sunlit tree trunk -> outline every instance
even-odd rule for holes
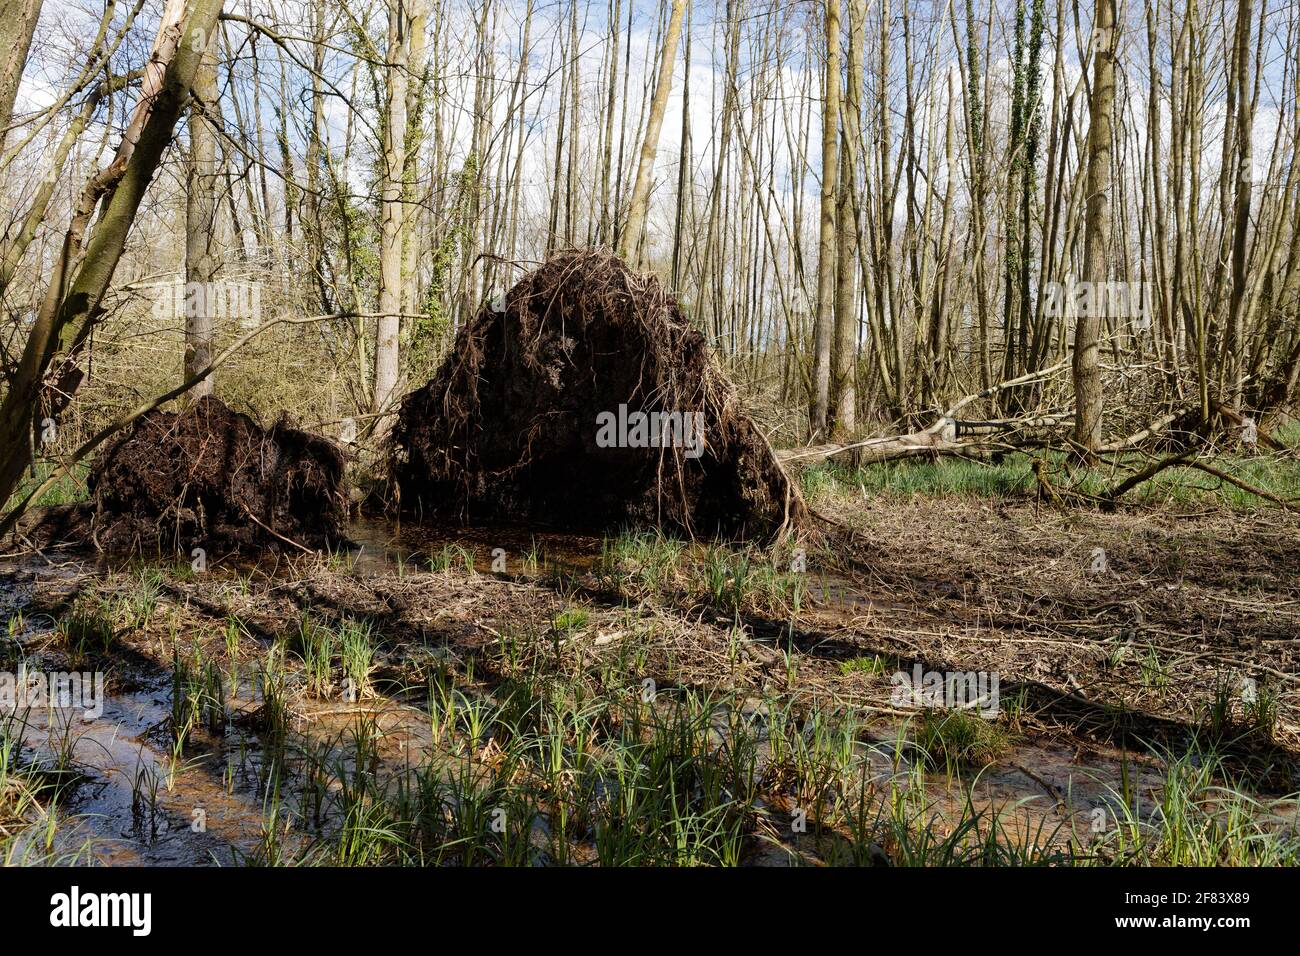
[[[11,120],[15,101],[30,47],[39,18],[43,0],[0,0],[0,149],[4,146],[7,130]]]
[[[832,436],[835,440],[849,437],[855,429],[855,369],[857,354],[858,298],[856,278],[857,236],[852,194],[857,188],[858,148],[860,133],[861,92],[864,80],[863,54],[865,43],[866,0],[849,0],[849,38],[846,63],[845,94],[842,111],[843,124],[837,204],[838,235],[833,372],[831,395],[834,404]]]
[[[389,411],[396,397],[400,366],[399,350],[402,298],[404,212],[402,175],[405,168],[405,150],[410,34],[410,12],[408,0],[388,0],[388,19],[385,114],[382,119],[381,202],[381,224],[379,250],[379,284],[374,371],[373,411],[377,414]],[[386,417],[376,420],[376,434],[385,434],[392,419]]]
[[[686,0],[673,0],[669,21],[662,48],[659,69],[628,208],[628,214],[621,236],[620,253],[626,261],[639,264],[643,233],[647,217],[648,202],[652,183],[654,162],[660,132],[668,103]]]
[[[214,41],[203,56],[194,79],[189,118],[190,155],[188,169],[186,203],[185,276],[187,286],[185,300],[185,337],[183,375],[186,380],[194,377],[211,363],[213,353],[215,280],[218,272],[219,255],[216,216],[218,185],[217,135],[214,120],[217,97],[217,65]],[[212,393],[214,377],[208,376],[191,388],[188,396],[195,400]]]
[[[840,77],[840,0],[825,0],[825,24],[826,58],[823,89],[820,224],[818,254],[817,308],[814,325],[814,386],[810,414],[810,431],[813,436],[825,435],[827,429],[831,364],[831,346],[834,320],[837,182],[839,173],[838,140]]]
[[[1083,281],[1103,284],[1108,276],[1107,248],[1110,225],[1110,206],[1113,104],[1115,92],[1116,0],[1097,0],[1093,38],[1092,86],[1089,107],[1090,123],[1087,141],[1086,200],[1084,231]],[[1074,440],[1088,456],[1101,447],[1103,402],[1099,347],[1101,324],[1099,296],[1094,296],[1094,308],[1082,310],[1077,320],[1072,363],[1076,405]]]

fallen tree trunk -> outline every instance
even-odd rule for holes
[[[809,465],[832,459],[847,458],[857,464],[869,464],[914,457],[931,457],[945,455],[965,457],[982,457],[1013,448],[1005,442],[961,441],[967,435],[980,437],[1017,431],[1023,432],[1051,428],[1070,420],[1068,415],[1051,415],[1005,420],[962,421],[956,417],[958,412],[979,400],[993,396],[1007,389],[1044,379],[1068,367],[1068,362],[1061,362],[1049,368],[1027,373],[965,397],[950,407],[929,428],[905,435],[874,438],[846,444],[828,444],[776,451],[777,458],[783,464]]]
[[[1300,512],[1300,503],[1284,499],[1264,489],[1251,484],[1227,472],[1194,458],[1199,449],[1190,448],[1155,462],[1131,476],[1097,498],[1105,509],[1111,510],[1122,495],[1151,479],[1168,468],[1183,467],[1201,471],[1251,494],[1271,502],[1288,511]]]
[[[988,420],[965,420],[956,418],[956,413],[978,400],[1019,385],[1047,377],[1065,367],[1065,362],[1051,368],[1025,375],[963,398],[925,429],[907,434],[872,438],[850,443],[826,444],[779,450],[775,454],[782,464],[806,466],[829,460],[849,461],[856,466],[912,458],[962,457],[982,459],[1001,452],[1054,446],[1079,451],[1068,435],[1056,433],[1061,426],[1068,426],[1073,419],[1073,411],[1056,411],[1012,419]],[[1195,434],[1191,424],[1200,412],[1190,407],[1168,412],[1129,435],[1099,448],[1097,454],[1117,454],[1159,441],[1179,451],[1188,448],[1187,439]],[[1259,444],[1278,451],[1287,448],[1236,411],[1219,403],[1215,413],[1236,433],[1243,444]]]
[[[905,435],[878,438],[847,444],[826,444],[801,448],[779,450],[775,453],[782,465],[796,464],[807,465],[833,459],[848,458],[855,464],[870,464],[905,458],[963,454],[974,451],[977,443],[960,442],[955,439],[955,428],[941,429],[936,431],[930,429]]]

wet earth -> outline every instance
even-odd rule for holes
[[[111,659],[80,655],[60,633],[59,622],[88,584],[147,574],[149,563],[82,553],[31,554],[0,559],[0,670],[22,673],[103,668],[109,677],[101,715],[86,720],[75,710],[38,707],[0,715],[31,760],[66,775],[50,848],[59,859],[114,865],[237,864],[263,853],[285,807],[300,818],[312,814],[310,768],[332,760],[354,762],[358,714],[365,718],[373,773],[399,772],[432,752],[430,717],[419,699],[390,685],[359,700],[337,695],[295,697],[289,721],[294,739],[290,758],[272,761],[261,714],[268,639],[298,612],[289,595],[376,614],[404,636],[377,660],[377,674],[395,673],[447,659],[462,662],[511,621],[543,619],[579,596],[593,612],[581,635],[597,657],[626,639],[628,596],[611,597],[597,573],[605,545],[601,538],[517,529],[436,529],[366,517],[350,523],[351,548],[318,560],[310,572],[284,558],[259,563],[215,559],[197,575],[181,561],[160,562],[149,625],[115,643]],[[1175,691],[1181,678],[1204,682],[1199,669],[1168,667],[1175,635],[1160,623],[1171,581],[1187,582],[1189,566],[1124,568],[1111,602],[1080,601],[1076,570],[1068,588],[1057,587],[1063,552],[1031,523],[1018,523],[1020,539],[1003,543],[1039,574],[1019,592],[981,593],[992,573],[963,574],[959,553],[939,581],[932,568],[913,562],[909,586],[898,584],[910,545],[906,536],[889,534],[892,519],[859,525],[876,538],[875,563],[810,572],[804,607],[784,625],[761,613],[724,615],[676,597],[635,603],[642,620],[674,621],[676,649],[695,639],[709,654],[670,654],[674,682],[718,686],[757,703],[799,659],[799,676],[783,681],[792,697],[833,698],[865,715],[857,746],[869,776],[896,774],[912,757],[890,678],[911,666],[1001,672],[1003,700],[1018,699],[1023,710],[1010,746],[971,780],[928,769],[923,781],[933,814],[958,816],[971,800],[1011,810],[1008,827],[1086,829],[1124,793],[1138,805],[1158,806],[1163,776],[1152,749],[1134,746],[1134,735],[1163,732],[1165,743],[1185,738],[1193,713]],[[1219,646],[1229,662],[1247,659],[1282,677],[1278,739],[1265,789],[1285,794],[1295,778],[1293,704],[1294,579],[1288,575],[1271,584],[1257,575],[1256,584],[1196,582],[1238,596],[1219,607],[1220,641],[1192,627],[1200,647]],[[221,682],[222,714],[177,744],[172,733],[177,696],[175,630],[202,618],[216,631],[236,610],[243,624]],[[1146,700],[1152,724],[1101,731],[1096,711],[1122,700]],[[765,846],[748,861],[760,865],[800,861],[798,838]],[[1150,677],[1139,653],[1117,654],[1112,643],[1161,648],[1166,676]],[[722,673],[718,649],[739,628],[744,652]],[[1141,552],[1141,536],[1107,542],[1119,561]],[[424,568],[451,550],[461,564],[430,574]],[[286,825],[281,836],[288,853],[306,838]],[[1088,678],[1089,669],[1118,676],[1111,687]],[[1232,629],[1231,617],[1250,613],[1252,626]],[[1193,661],[1206,653],[1194,644],[1179,651]],[[983,549],[976,528],[969,547]]]

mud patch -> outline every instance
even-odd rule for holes
[[[95,513],[93,504],[86,502],[73,503],[32,509],[20,517],[13,531],[0,539],[0,551],[20,553],[88,543],[92,537]]]

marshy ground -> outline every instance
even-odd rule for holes
[[[0,717],[0,851],[9,862],[348,864],[1262,864],[1299,862],[1300,679],[1295,658],[1300,606],[1300,515],[1200,483],[1154,485],[1115,513],[1054,508],[1023,493],[1033,482],[1025,459],[993,467],[963,463],[815,469],[803,477],[812,507],[843,530],[798,550],[691,544],[646,532],[595,538],[516,529],[434,529],[362,519],[349,527],[358,549],[252,564],[215,560],[197,572],[189,559],[117,562],[77,553],[16,554],[4,560],[0,671],[104,671],[108,693],[102,718],[38,709]],[[996,674],[997,714],[913,705],[899,698],[897,673]]]

